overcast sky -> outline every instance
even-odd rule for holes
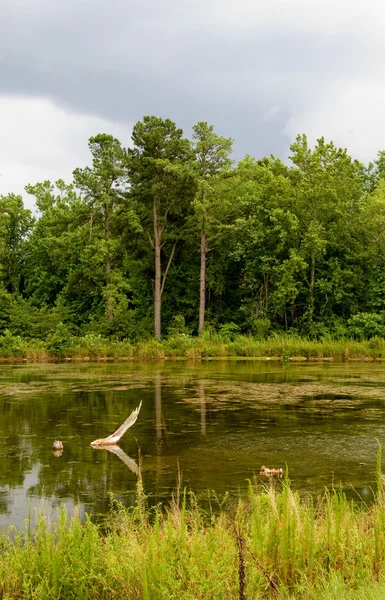
[[[374,159],[378,150],[385,148],[385,2],[380,0],[209,0],[8,0],[0,3],[0,194],[23,193],[25,184],[60,177],[69,182],[74,168],[83,166],[89,161],[88,138],[101,132],[113,133],[126,147],[130,142],[132,126],[146,114],[172,118],[190,137],[192,125],[202,120],[214,125],[219,134],[234,138],[235,158],[248,154],[258,158],[271,153],[287,159],[290,144],[298,133],[307,133],[312,141],[323,136],[348,149],[353,156],[365,162]]]

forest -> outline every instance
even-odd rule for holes
[[[202,121],[195,125],[189,139],[173,121],[149,115],[133,127],[132,138],[126,147],[110,134],[99,134],[89,139],[90,166],[74,169],[72,183],[43,181],[25,187],[36,203],[36,214],[25,208],[22,197],[11,193],[0,197],[0,335],[44,341],[59,331],[61,336],[100,335],[103,339],[136,341],[175,335],[193,336],[211,331],[233,338],[240,334],[262,339],[278,334],[297,335],[311,339],[334,338],[368,339],[385,336],[385,151],[379,151],[372,163],[365,165],[322,137],[312,148],[305,135],[299,135],[291,146],[287,163],[273,156],[258,158],[247,156],[236,162],[232,158],[232,140],[216,134],[214,127]]]

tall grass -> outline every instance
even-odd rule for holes
[[[215,334],[208,336],[195,337],[183,334],[168,337],[160,341],[152,339],[133,342],[126,340],[109,340],[98,335],[89,335],[81,337],[70,337],[55,345],[36,340],[26,340],[9,334],[0,338],[0,359],[33,360],[71,359],[76,360],[113,359],[119,360],[126,359],[150,360],[155,359],[175,359],[179,358],[196,360],[211,358],[235,358],[239,357],[262,358],[272,358],[284,360],[307,359],[334,359],[338,360],[361,359],[377,360],[385,358],[385,339],[377,338],[360,341],[345,339],[336,340],[328,338],[314,340],[292,336],[275,336],[264,340],[260,340],[251,336],[237,336],[234,340]]]
[[[248,496],[225,510],[203,512],[193,494],[179,490],[167,510],[159,506],[149,510],[139,478],[136,506],[126,510],[119,502],[112,500],[111,512],[102,531],[88,517],[83,525],[76,514],[70,518],[62,508],[58,520],[52,523],[42,514],[33,531],[14,531],[0,537],[0,598],[81,599],[137,598],[142,599],[260,599],[270,597],[291,599],[298,598],[383,598],[385,593],[385,505],[379,452],[378,463],[378,487],[375,505],[368,507],[359,506],[348,500],[342,492],[334,490],[317,499],[303,498],[293,491],[287,478],[279,488],[272,484],[260,489],[250,486]]]

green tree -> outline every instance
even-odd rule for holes
[[[240,163],[239,168],[248,174],[238,186],[238,215],[233,224],[230,245],[232,255],[238,262],[241,275],[240,288],[242,297],[240,307],[246,328],[253,331],[259,321],[269,319],[280,319],[288,326],[287,307],[294,304],[301,285],[299,275],[303,266],[295,249],[298,245],[298,220],[293,210],[293,199],[292,186],[289,176],[290,169],[278,159],[272,156],[258,161],[247,157]]]
[[[104,240],[100,245],[99,252],[103,256],[105,267],[105,283],[106,311],[109,322],[113,321],[113,305],[117,287],[111,272],[112,268],[112,259],[114,252],[114,241],[111,233],[118,208],[125,196],[128,186],[125,164],[125,154],[119,141],[111,135],[101,134],[89,139],[89,146],[92,156],[92,167],[87,167],[83,169],[75,169],[73,174],[75,186],[80,190],[88,207],[90,216],[90,228],[95,222],[99,223],[104,233]]]
[[[27,259],[24,272],[25,282],[25,294],[35,306],[54,306],[67,286],[72,273],[78,269],[81,262],[81,254],[85,245],[84,232],[83,228],[89,224],[87,208],[82,200],[76,193],[72,185],[65,184],[62,180],[58,180],[55,185],[48,181],[26,186],[26,191],[34,197],[39,216],[28,240],[26,250]]]
[[[25,245],[26,239],[34,223],[34,219],[30,210],[24,208],[22,197],[12,194],[5,196],[0,196],[0,273],[3,284],[3,288],[8,292],[15,295],[21,293],[21,281],[25,256]]]
[[[312,151],[305,135],[300,135],[291,147],[292,153],[291,159],[294,166],[291,172],[295,204],[294,209],[300,225],[299,254],[307,265],[306,283],[308,291],[303,319],[307,327],[311,328],[314,316],[317,269],[317,264],[323,262],[335,251],[341,255],[344,245],[349,244],[352,232],[351,226],[355,221],[354,217],[358,210],[364,194],[363,168],[361,164],[350,157],[345,149],[335,147],[333,142],[326,143],[321,137]]]
[[[385,311],[385,179],[380,179],[377,185],[372,193],[367,195],[361,207],[359,218],[360,229],[361,233],[360,242],[360,253],[362,262],[364,265],[364,279],[365,293],[361,299],[361,309],[377,312]]]
[[[364,167],[364,176],[366,188],[369,193],[373,193],[379,184],[385,177],[385,151],[382,150],[377,152],[377,157],[374,161],[369,163],[365,170]]]
[[[225,178],[229,176],[232,161],[230,157],[232,150],[233,139],[218,136],[214,131],[214,127],[204,122],[200,122],[193,127],[193,135],[195,159],[195,181],[197,190],[193,202],[194,213],[198,224],[200,239],[200,287],[199,320],[198,331],[203,332],[205,324],[206,289],[206,269],[207,253],[211,250],[210,245],[217,236],[226,213],[229,209],[225,204],[226,195],[221,184]]]
[[[155,277],[154,278],[154,329],[157,340],[161,338],[161,303],[165,284],[174,256],[177,242],[181,237],[182,227],[191,194],[191,178],[187,166],[192,154],[189,140],[183,138],[183,132],[171,120],[158,118],[154,116],[147,116],[134,126],[132,135],[133,147],[127,150],[127,161],[131,187],[131,196],[137,201],[142,227],[153,252]],[[168,246],[168,256],[164,250]]]

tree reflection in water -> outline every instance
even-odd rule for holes
[[[204,497],[207,490],[238,495],[240,490],[247,490],[248,480],[258,479],[260,465],[288,466],[293,486],[319,494],[327,486],[341,481],[345,491],[354,488],[368,501],[367,490],[375,487],[376,437],[385,445],[383,425],[385,418],[385,374],[381,365],[369,364],[287,365],[247,361],[200,363],[149,363],[0,366],[0,524],[20,524],[43,498],[52,508],[63,502],[70,506],[77,504],[95,518],[107,512],[109,507],[108,493],[112,492],[127,505],[134,505],[139,468],[136,459],[139,447],[142,458],[141,475],[150,503],[168,502],[176,485],[179,467],[183,473],[183,484]],[[119,447],[102,448],[107,452],[96,452],[88,445],[99,431],[114,431],[123,414],[128,414],[141,398],[143,404],[138,422],[132,435],[123,436]],[[53,456],[52,439],[63,440],[64,451],[61,457]]]

